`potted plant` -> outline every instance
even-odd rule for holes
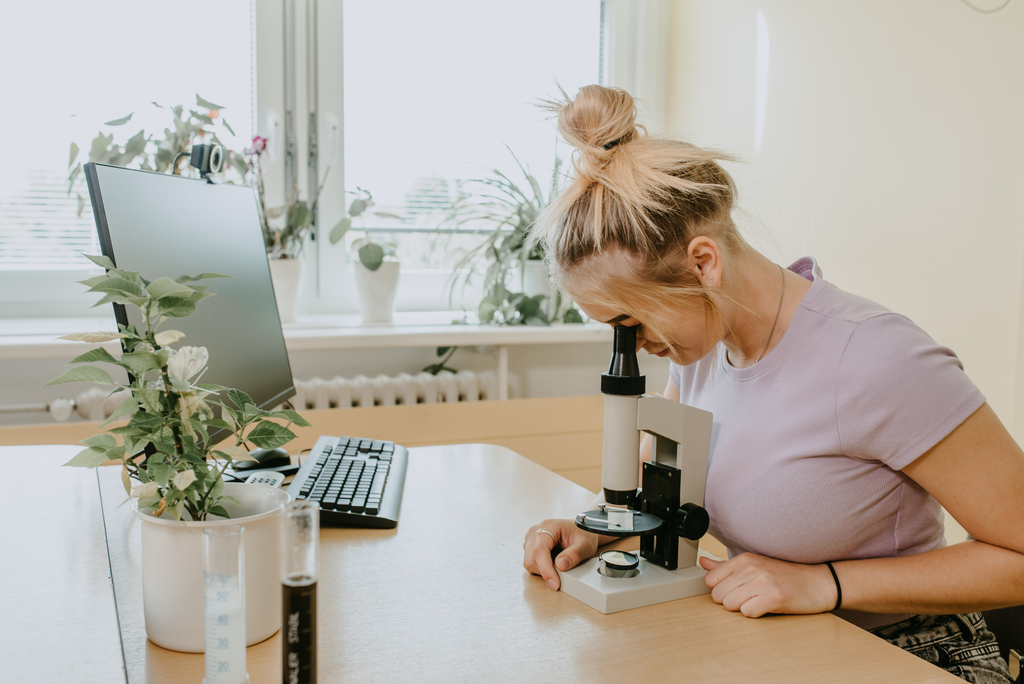
[[[115,134],[99,132],[89,145],[88,161],[159,172],[178,174],[182,170],[172,165],[198,140],[219,144],[224,150],[225,176],[230,168],[233,182],[235,173],[239,182],[246,176],[247,160],[241,155],[228,149],[220,140],[218,133],[220,126],[233,135],[234,131],[220,112],[225,108],[207,100],[196,94],[197,109],[185,109],[184,105],[165,107],[155,102],[150,103],[160,109],[167,109],[171,114],[171,126],[164,129],[162,137],[139,131],[122,144],[115,142]],[[86,200],[82,192],[82,162],[78,160],[82,149],[72,141],[69,156],[68,193],[77,192],[79,217],[84,209]],[[105,127],[118,128],[127,125],[134,117],[134,112],[124,117],[103,123]]]
[[[513,154],[515,160],[530,189],[529,193],[524,191],[504,173],[495,168],[491,177],[469,181],[466,186],[480,188],[477,193],[464,193],[452,206],[452,216],[456,226],[487,226],[485,239],[461,259],[455,267],[450,285],[451,293],[461,282],[464,287],[478,270],[484,270],[483,283],[484,296],[478,307],[478,316],[482,323],[547,325],[556,320],[572,323],[582,322],[582,317],[571,301],[555,290],[550,281],[546,267],[543,247],[538,244],[526,250],[526,241],[530,230],[543,210],[558,194],[560,160],[556,158],[549,189],[546,197],[536,178],[527,171]],[[518,274],[518,290],[510,289],[510,281],[515,281]]]
[[[236,523],[246,528],[247,640],[251,644],[271,636],[281,625],[280,604],[263,599],[278,590],[278,514],[280,505],[288,500],[287,492],[266,486],[224,482],[224,473],[234,462],[250,459],[249,445],[265,449],[279,448],[295,437],[288,425],[310,425],[297,412],[261,410],[244,391],[200,382],[209,359],[205,347],[175,346],[185,336],[177,330],[159,330],[165,320],[190,316],[199,302],[211,295],[199,281],[226,276],[209,273],[148,281],[135,272],[119,270],[105,257],[89,256],[90,260],[109,271],[81,282],[104,296],[97,304],[114,303],[139,309],[142,325],[119,326],[118,333],[80,333],[61,338],[92,343],[120,340],[124,351],[117,359],[100,346],[71,360],[75,367],[48,384],[84,381],[100,383],[128,394],[102,427],[127,417],[128,421],[84,441],[86,448],[65,465],[92,468],[111,461],[119,465],[126,495],[133,500],[136,514],[141,520],[144,601],[147,633],[152,641],[169,649],[198,652],[203,650],[203,596],[201,534],[204,527]],[[116,366],[129,373],[129,383],[115,381],[107,372],[94,363]],[[219,445],[210,437],[218,430],[228,438]]]
[[[258,135],[253,137],[251,146],[244,150],[246,165],[246,179],[257,189],[265,246],[267,250],[280,319],[284,323],[293,321],[297,310],[302,278],[302,264],[301,257],[306,241],[313,236],[318,200],[330,170],[329,165],[318,187],[316,195],[309,204],[299,196],[297,185],[294,181],[286,204],[278,207],[267,207],[263,174],[263,159],[267,149],[267,140]]]
[[[364,237],[354,240],[350,248],[355,257],[356,282],[361,305],[363,325],[385,325],[392,323],[395,297],[400,273],[400,264],[396,252],[397,244],[375,238],[366,230]],[[340,242],[352,227],[353,219],[363,216],[368,209],[374,205],[372,194],[364,189],[357,187],[356,196],[348,208],[347,215],[332,230],[329,236],[332,245]],[[399,219],[396,215],[385,212],[376,212],[375,216]]]

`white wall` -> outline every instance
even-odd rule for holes
[[[1024,190],[1024,5],[1016,1],[1000,13],[983,17],[957,0],[861,0],[842,2],[811,0],[676,0],[673,4],[668,84],[669,132],[698,144],[725,148],[748,162],[734,168],[746,217],[741,224],[748,239],[770,257],[787,264],[804,254],[817,257],[829,281],[905,314],[960,356],[968,373],[1019,440],[1024,434],[1024,365],[1021,352]],[[974,0],[980,6],[997,6],[996,0]]]

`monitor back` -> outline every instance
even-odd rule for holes
[[[255,190],[247,186],[215,185],[196,179],[91,163],[85,169],[102,251],[119,269],[139,272],[146,280],[214,272],[234,277],[202,281],[215,296],[200,301],[194,314],[184,319],[170,319],[160,328],[180,330],[186,337],[175,346],[206,346],[210,365],[200,381],[245,390],[264,409],[280,403],[296,394],[270,275]],[[115,305],[118,322],[139,324],[142,318],[135,313]]]

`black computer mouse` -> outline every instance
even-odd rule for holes
[[[258,449],[250,450],[250,454],[255,460],[238,461],[232,465],[236,471],[257,470],[274,468],[290,465],[291,461],[290,456],[287,450],[281,447],[272,450]]]

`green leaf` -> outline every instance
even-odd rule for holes
[[[221,121],[222,123],[225,127],[232,135],[236,135],[234,131],[231,126],[230,126],[226,120],[222,119]]]
[[[369,205],[367,201],[361,198],[353,201],[350,206],[348,212],[350,216],[355,217],[359,215],[365,211]]]
[[[130,372],[137,377],[141,377],[151,370],[156,370],[161,368],[160,358],[155,353],[149,352],[134,352],[121,354],[121,364],[127,368]]]
[[[565,323],[583,323],[582,317],[579,311],[575,308],[571,308],[564,313],[563,319]]]
[[[139,411],[139,401],[134,397],[128,397],[121,402],[115,409],[113,413],[104,422],[99,425],[103,427],[126,415],[131,415]]]
[[[207,279],[222,278],[233,278],[236,276],[232,276],[208,272],[197,276],[190,276],[184,275],[177,278],[176,282],[180,284]],[[196,288],[190,288],[194,290]]]
[[[369,243],[364,245],[360,248],[358,253],[359,259],[363,266],[372,271],[378,270],[383,262],[384,255],[384,251],[382,247],[375,243]]]
[[[239,408],[243,408],[247,405],[255,405],[255,403],[249,395],[243,391],[235,389],[228,389],[227,393],[230,400]]]
[[[215,104],[207,100],[196,94],[196,104],[207,109],[212,110],[217,110],[224,109],[225,107]]]
[[[221,419],[214,418],[203,421],[207,427],[214,428],[222,429],[230,431],[234,431],[233,430],[232,426],[227,422]]]
[[[292,410],[286,410],[270,413],[272,417],[284,418],[301,427],[311,427],[311,424],[298,413]]]
[[[122,293],[134,297],[145,297],[145,292],[142,286],[138,283],[126,279],[122,277],[113,276],[93,286],[89,291],[112,293]]]
[[[89,447],[98,449],[102,448],[105,453],[107,449],[113,448],[118,446],[117,441],[113,435],[103,433],[105,434],[96,435],[83,440],[82,443]]]
[[[278,424],[268,421],[262,421],[247,435],[246,439],[262,449],[274,449],[288,443],[297,436],[292,431]]]
[[[105,370],[92,366],[82,366],[71,369],[58,378],[47,383],[44,387],[59,384],[74,382],[90,382],[113,385],[117,384]]]
[[[374,212],[374,215],[379,218],[392,219],[404,221],[403,217],[393,213],[380,211],[378,212]]]
[[[160,389],[144,388],[146,389],[137,389],[133,390],[145,409],[152,414],[160,413],[161,408],[160,401]],[[134,414],[137,416],[140,414]]]
[[[99,450],[92,448],[87,448],[76,455],[68,462],[63,465],[68,466],[94,468],[98,466],[107,460],[105,450]]]
[[[224,507],[219,505],[215,505],[210,507],[207,513],[209,515],[216,515],[225,518],[230,518],[230,516]]]
[[[124,125],[130,121],[134,113],[130,113],[129,115],[120,119],[109,121],[104,123],[105,126],[120,126]]]
[[[87,363],[96,362],[102,362],[120,365],[119,362],[103,348],[99,347],[83,354],[70,361],[69,364]]]
[[[117,268],[114,264],[108,257],[100,255],[90,255],[82,254],[88,259],[100,267],[110,270],[114,270]]]
[[[69,162],[68,166],[70,167],[75,161],[77,157],[80,152],[80,149],[76,143],[72,142],[70,147]]]
[[[147,286],[146,289],[154,299],[160,299],[166,297],[176,297],[187,298],[191,296],[195,291],[191,288],[176,282],[166,277],[161,277]]]
[[[332,244],[337,244],[344,236],[352,226],[352,220],[349,218],[344,218],[337,224],[332,229],[329,234],[329,239]]]
[[[140,412],[136,412],[126,427],[137,428],[153,431],[159,429],[163,424],[163,418],[152,413]],[[145,391],[160,392],[157,390],[143,390]],[[165,445],[172,449],[173,445]]]
[[[449,351],[451,347],[438,347],[436,351],[436,355],[439,357],[443,356],[445,354]]]

